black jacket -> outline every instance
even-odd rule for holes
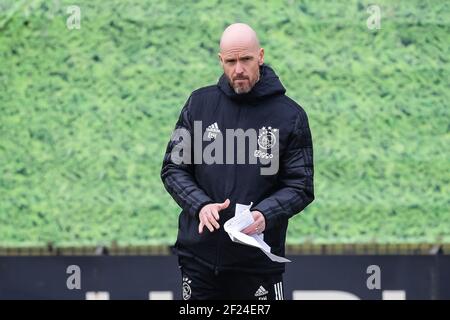
[[[259,133],[262,128],[275,130],[278,135],[271,146],[258,139],[257,146],[246,145],[246,164],[227,164],[225,150],[222,164],[177,164],[170,155],[175,145],[183,145],[183,138],[174,139],[168,145],[162,168],[161,177],[167,190],[182,209],[179,219],[179,229],[177,241],[175,245],[178,254],[192,257],[218,271],[225,270],[238,270],[259,273],[284,272],[284,264],[273,262],[258,249],[232,242],[223,227],[224,222],[233,217],[236,203],[248,205],[253,202],[252,209],[262,212],[266,220],[264,239],[272,249],[273,254],[285,256],[285,242],[288,219],[302,210],[314,200],[313,183],[313,154],[312,141],[306,113],[298,104],[285,95],[285,90],[274,71],[267,64],[260,67],[260,79],[248,94],[236,94],[223,74],[217,85],[200,88],[192,93],[181,112],[176,128],[186,128],[192,135],[192,139],[200,139],[194,136],[194,121],[202,121],[201,134],[208,130],[219,129],[225,142],[226,140],[225,129],[255,129]],[[228,208],[220,212],[220,228],[211,233],[205,226],[202,234],[198,234],[199,212],[205,204],[225,201],[228,197],[232,201]],[[260,158],[251,159],[257,164],[249,164],[253,151],[257,149],[269,155],[276,145],[279,149],[279,169],[277,173],[269,175],[261,175],[260,168],[270,166],[262,163]],[[215,139],[202,142],[202,150]],[[192,143],[190,162],[194,161],[194,148]],[[236,161],[236,147],[234,158]]]

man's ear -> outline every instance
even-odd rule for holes
[[[259,60],[258,62],[260,66],[264,63],[264,48],[260,48],[259,56]]]
[[[218,53],[218,56],[220,63],[222,66],[223,68],[223,59],[221,53]]]

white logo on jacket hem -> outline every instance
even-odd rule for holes
[[[190,285],[189,285],[192,281],[193,280],[189,280],[188,277],[183,277],[182,292],[184,301],[185,300],[189,300],[191,296],[191,292],[192,293]]]
[[[206,132],[208,133],[208,138],[211,139],[215,139],[217,138],[217,134],[221,132],[218,126],[217,121],[206,128]]]
[[[262,286],[260,286],[257,291],[256,291],[254,295],[255,297],[259,297],[259,300],[265,300],[268,298],[266,297],[262,297],[268,294],[268,291]]]

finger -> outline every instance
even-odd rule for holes
[[[204,223],[207,228],[208,228],[210,232],[213,232],[214,230],[213,226],[211,224],[208,220],[205,219]]]
[[[257,226],[257,230],[256,233],[262,233],[265,229],[265,225],[263,221],[257,221],[255,222],[256,226],[255,229],[255,231]]]
[[[253,217],[255,221],[261,221],[261,220],[265,221],[265,218],[263,214],[258,211],[253,211],[251,212]]]
[[[209,214],[208,220],[210,223],[212,225],[217,229],[221,228],[220,227],[219,223],[216,220],[212,214],[210,216]]]
[[[223,203],[219,204],[219,210],[221,210],[225,209],[229,206],[230,202],[229,198],[228,200],[227,198]]]
[[[203,231],[204,225],[202,221],[200,221],[198,229],[200,235]]]
[[[259,231],[261,228],[261,230],[265,229],[265,222],[263,219],[259,219],[254,222],[257,224],[258,228]]]
[[[214,230],[214,229],[209,221],[209,218],[211,215],[207,210],[200,215],[200,220],[203,225],[202,228],[202,232],[205,225],[212,233]]]
[[[255,222],[258,226],[258,231],[262,232],[263,231],[265,230],[265,217],[260,213],[256,211],[253,211],[253,217]]]
[[[254,232],[257,226],[257,225],[258,224],[254,223],[248,226],[244,229],[241,232],[248,235],[252,234],[252,232]]]
[[[211,210],[212,214],[216,220],[219,220],[219,214],[217,209],[213,209]]]

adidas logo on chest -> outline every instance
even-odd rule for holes
[[[217,122],[214,123],[210,125],[206,128],[206,132],[208,133],[208,138],[211,139],[215,139],[217,138],[217,134],[221,132],[218,126]]]

